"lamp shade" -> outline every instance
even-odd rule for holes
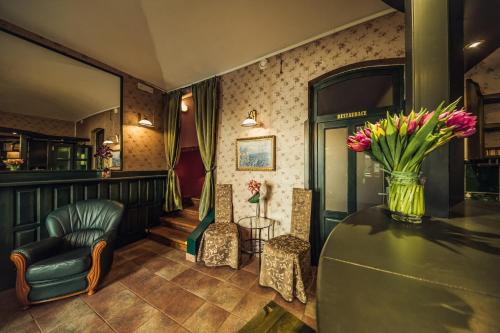
[[[139,112],[139,119],[138,123],[140,126],[149,127],[153,127],[153,123],[145,117],[141,117],[141,115]]]
[[[241,126],[246,127],[252,127],[257,125],[257,123],[255,119],[250,118],[246,118],[241,124]]]
[[[241,126],[246,127],[252,127],[258,125],[257,120],[256,122],[257,112],[255,109],[249,112],[247,117],[241,124]]]

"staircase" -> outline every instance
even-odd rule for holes
[[[149,229],[149,238],[181,250],[186,251],[187,247],[187,239],[193,230],[198,226],[199,222],[198,218],[199,198],[189,198],[187,199],[183,199],[183,205],[184,209],[176,212],[166,213],[160,217],[160,224]]]

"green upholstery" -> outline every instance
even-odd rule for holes
[[[91,255],[89,247],[83,247],[67,251],[37,262],[28,267],[26,274],[26,280],[29,282],[51,280],[63,278],[80,273],[87,272],[91,266]]]
[[[21,254],[26,259],[27,267],[25,277],[30,289],[28,296],[29,302],[34,302],[78,292],[83,291],[88,287],[87,277],[92,265],[92,252],[96,244],[101,240],[106,240],[106,246],[100,256],[100,280],[106,275],[112,265],[114,243],[124,209],[123,204],[110,200],[86,200],[62,207],[52,212],[47,216],[46,225],[50,238],[46,239],[17,248],[12,252]]]

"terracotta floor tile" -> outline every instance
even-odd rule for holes
[[[176,276],[189,269],[189,267],[183,264],[173,261],[169,259],[163,259],[165,260],[164,267],[163,267],[154,273],[168,280],[171,280],[176,277]]]
[[[157,271],[169,266],[173,261],[164,257],[160,256],[156,256],[156,257],[144,264],[144,266],[148,269],[153,272],[157,272]]]
[[[168,259],[172,260],[190,267],[191,267],[195,265],[197,263],[186,260],[186,253],[177,249],[172,249],[172,250],[164,254],[162,254],[162,256]]]
[[[144,296],[144,299],[158,308],[164,311],[169,305],[175,295],[180,291],[182,291],[182,288],[164,279],[164,283],[163,283],[150,293]]]
[[[116,331],[121,332],[132,332],[139,327],[145,323],[160,312],[152,306],[140,299],[136,299],[133,304],[127,307],[119,307],[119,311],[114,312],[110,317],[105,317],[108,322]]]
[[[134,332],[141,333],[164,332],[171,332],[181,327],[177,323],[162,313],[161,312],[157,312],[147,321],[137,328]]]
[[[181,288],[175,290],[167,306],[164,310],[165,313],[177,321],[177,322],[182,323],[204,304],[204,300],[201,298]]]
[[[269,287],[265,287],[261,286],[260,285],[258,280],[254,282],[254,283],[249,290],[250,292],[267,299],[271,300],[277,297],[278,293],[273,289]]]
[[[56,302],[49,302],[36,305],[32,306],[28,310],[35,319],[39,318],[44,315],[50,312],[57,312],[67,303],[74,301],[74,300],[79,297],[75,297],[71,298],[67,298]]]
[[[117,266],[124,263],[129,260],[125,257],[121,255],[120,254],[115,252],[113,256],[113,261],[112,265],[115,266]]]
[[[165,280],[161,277],[153,273],[145,268],[141,268],[140,270],[122,279],[121,281],[124,285],[135,293],[143,297],[158,289],[158,288],[164,284]]]
[[[130,260],[116,266],[113,265],[111,270],[105,278],[103,282],[98,286],[101,287],[119,281],[123,278],[141,269],[141,266],[137,264]]]
[[[248,260],[250,261],[243,261],[241,269],[252,273],[258,275],[259,275],[260,270],[259,263],[259,258],[255,256],[253,256],[253,257]]]
[[[251,293],[247,292],[247,293],[242,299],[236,306],[232,312],[235,315],[247,321],[254,317],[254,315],[264,307],[269,301],[269,300]]]
[[[237,270],[234,269],[228,266],[213,267],[209,267],[205,266],[203,262],[199,262],[192,268],[194,269],[201,272],[211,276],[217,278],[224,280],[228,280]]]
[[[158,254],[164,254],[168,252],[173,250],[174,249],[164,244],[157,242],[153,240],[147,240],[140,246],[143,248],[149,250]]]
[[[200,280],[207,276],[207,275],[200,272],[192,269],[189,269],[179,274],[175,277],[171,281],[179,285],[183,288],[187,290],[194,289]]]
[[[184,288],[194,294],[204,299],[206,299],[213,293],[218,290],[223,283],[222,281],[204,274],[200,279],[198,279],[195,285]]]
[[[304,315],[302,319],[302,321],[315,330],[317,330],[317,322],[315,318],[310,317],[306,315]]]
[[[92,312],[78,317],[73,320],[64,322],[53,329],[49,331],[49,333],[64,332],[92,333],[108,333],[113,331],[96,313]]]
[[[148,252],[150,253],[140,255],[132,259],[131,260],[136,264],[145,267],[152,261],[161,256],[153,252]]]
[[[224,282],[219,285],[215,291],[210,294],[207,298],[208,301],[222,308],[227,311],[231,312],[246,294],[246,291],[237,287],[230,283]]]
[[[302,318],[303,314],[304,314],[306,305],[302,303],[296,298],[294,298],[292,302],[288,302],[285,300],[279,295],[274,299],[274,303],[275,302],[289,312],[298,318]]]
[[[52,311],[48,311],[38,318],[36,320],[38,324],[43,331],[49,331],[64,323],[69,323],[73,322],[82,317],[94,313],[91,309],[82,299],[78,298],[74,298],[69,302],[65,303],[61,306],[56,308]]]
[[[188,318],[184,324],[185,327],[193,333],[210,333],[217,332],[218,327],[219,328],[229,315],[229,313],[222,309],[216,306],[206,303],[200,307],[193,315]]]
[[[250,289],[254,283],[257,279],[257,275],[253,273],[247,271],[241,270],[239,270],[233,274],[229,280],[232,283],[236,285],[241,288],[248,289]]]
[[[99,314],[105,319],[107,320],[118,315],[124,309],[136,303],[139,298],[131,290],[125,289],[116,293],[112,293],[107,297],[102,297],[99,299],[95,299],[91,296],[84,300]]]
[[[33,328],[33,332],[40,332],[32,316],[28,310],[23,310],[17,306],[17,301],[14,301],[12,304],[10,309],[6,309],[2,308],[0,312],[0,332],[30,332],[27,328]]]
[[[224,322],[218,329],[217,332],[220,333],[234,333],[239,331],[239,329],[245,325],[246,321],[232,314],[230,314]]]
[[[0,325],[0,332],[24,333],[36,333],[41,332],[38,326],[35,321],[32,318],[28,321],[24,321],[26,322],[20,323],[15,321],[11,321],[3,322]]]
[[[137,258],[141,256],[145,256],[150,255],[148,256],[156,255],[156,253],[147,249],[143,248],[140,246],[136,246],[134,247],[128,248],[124,250],[120,251],[121,249],[117,251],[118,254],[126,259],[132,259]]]
[[[95,311],[97,307],[102,310],[108,306],[112,306],[112,301],[110,301],[114,296],[123,291],[128,290],[123,283],[119,282],[115,282],[98,290],[96,293],[90,296],[83,294],[79,297],[84,301]],[[59,302],[51,302],[54,303],[60,303]],[[34,315],[36,319],[36,314],[34,314]],[[50,302],[46,304],[51,304]],[[32,309],[35,310],[35,308]]]

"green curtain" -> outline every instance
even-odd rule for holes
[[[192,86],[193,100],[194,104],[196,129],[200,153],[205,169],[206,173],[200,200],[199,215],[201,221],[208,213],[210,209],[214,207],[215,193],[215,175],[216,159],[215,155],[216,149],[216,134],[218,110],[218,78],[213,78]]]
[[[175,169],[180,153],[180,139],[181,119],[180,115],[181,91],[180,90],[169,93],[166,97],[166,104],[164,120],[164,140],[167,170],[166,196],[165,209],[168,212],[182,209],[182,203],[179,182]]]

